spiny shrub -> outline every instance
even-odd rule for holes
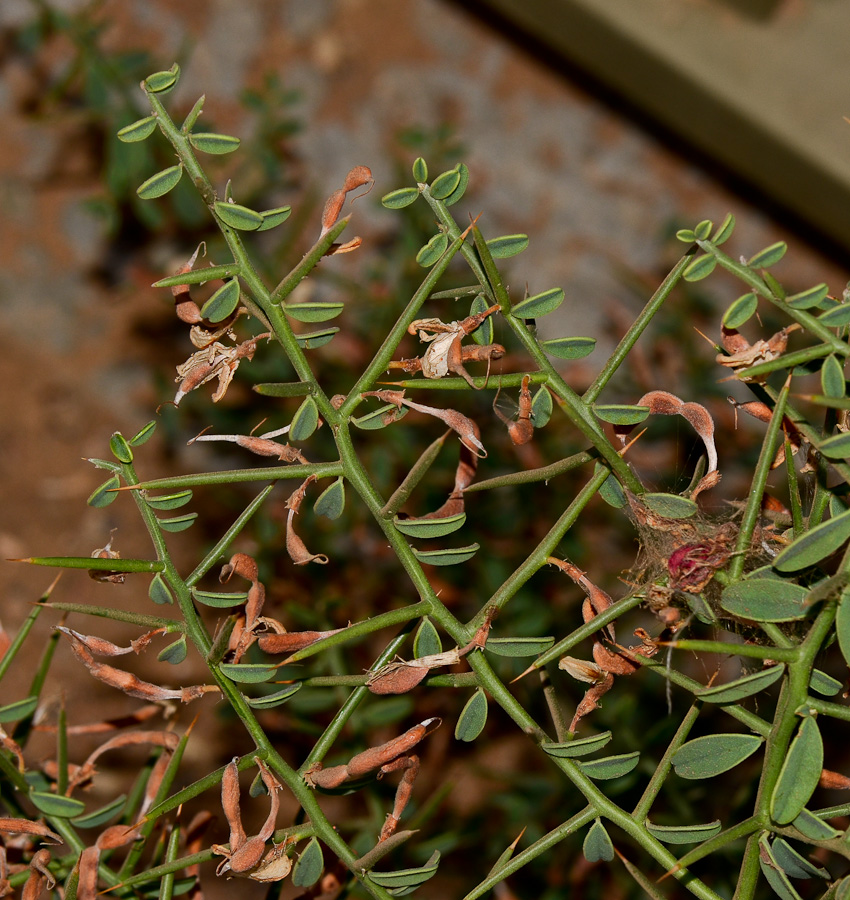
[[[382,197],[390,211],[424,202],[438,227],[415,257],[425,276],[408,299],[386,294],[397,315],[340,394],[323,382],[323,358],[352,311],[335,293],[296,293],[306,277],[362,243],[343,239],[345,202],[374,182],[369,168],[356,165],[323,208],[319,237],[297,265],[271,287],[260,276],[252,234],[279,227],[290,214],[289,206],[259,211],[238,203],[238,186],[215,189],[197,155],[236,152],[239,139],[198,128],[203,97],[177,126],[162,102],[180,75],[176,66],[142,82],[152,113],[118,132],[125,143],[165,136],[178,161],[140,184],[138,197],[154,201],[188,178],[219,228],[227,254],[209,266],[190,261],[153,287],[168,290],[195,349],[178,370],[174,407],[190,394],[220,398],[261,359],[277,359],[289,380],[254,384],[273,420],[260,435],[248,420],[233,434],[203,432],[194,441],[229,442],[248,467],[150,480],[137,471],[137,457],[156,420],[131,437],[112,435],[109,458],[90,460],[108,475],[88,504],[135,503],[153,546],[147,558],[123,558],[116,537],[89,557],[31,557],[30,564],[85,570],[117,596],[107,606],[42,598],[14,639],[6,638],[0,677],[20,658],[34,621],[48,610],[64,613],[23,697],[0,707],[0,792],[3,804],[0,891],[91,900],[102,890],[121,898],[199,894],[201,882],[235,877],[268,884],[269,896],[487,896],[571,896],[850,897],[848,804],[821,807],[824,790],[845,789],[840,729],[850,714],[841,691],[850,654],[850,510],[846,505],[850,432],[845,375],[850,303],[823,284],[789,295],[770,271],[786,251],[779,243],[738,261],[725,253],[735,219],[678,232],[687,249],[581,396],[567,383],[571,363],[595,349],[592,336],[538,336],[536,323],[564,302],[559,287],[511,297],[496,264],[527,247],[524,234],[485,238],[478,219],[455,221],[470,175],[463,163],[431,179],[423,158],[413,163],[413,182]],[[716,428],[717,413],[670,383],[638,393],[612,381],[653,319],[666,314],[679,283],[703,280],[717,265],[742,282],[746,292],[724,312],[711,358],[752,394],[734,407],[751,418],[752,467],[742,497],[717,504],[725,448],[746,440]],[[84,680],[91,677],[145,704],[101,725],[107,737],[86,759],[77,753],[77,727],[58,714],[55,757],[42,764],[29,749],[42,688],[58,642],[68,643]],[[630,458],[661,415],[681,417],[705,451],[681,493],[650,490]],[[193,490],[236,499],[251,484],[257,493],[184,572],[172,558],[168,536],[194,525]],[[137,745],[151,747],[150,759],[124,789],[95,810],[83,798],[104,752]],[[196,732],[225,738],[232,759],[188,784],[180,761],[192,738],[182,704],[204,713]],[[151,680],[116,660],[162,642],[159,677]],[[170,688],[169,667],[192,655],[204,663],[202,683]],[[619,521],[640,544],[630,563],[617,566],[616,531],[605,519]],[[126,643],[116,644],[81,623],[103,617],[127,625]],[[122,610],[120,594],[143,583],[152,604],[149,615]],[[250,773],[262,823],[243,826],[244,772]],[[744,338],[760,311],[786,322],[772,337]],[[227,820],[227,840],[215,842],[212,818]],[[518,401],[510,414],[495,402],[499,393]],[[152,710],[166,718],[157,728],[145,724]]]

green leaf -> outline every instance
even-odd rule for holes
[[[716,231],[712,239],[712,243],[716,246],[718,246],[725,242],[731,235],[735,226],[735,218],[733,214],[729,213]]]
[[[157,497],[153,497],[145,493],[144,498],[147,505],[154,509],[161,510],[170,510],[182,507],[192,499],[193,493],[189,488],[181,491]]]
[[[281,307],[287,315],[296,320],[304,323],[328,321],[336,317],[344,310],[344,303],[340,301],[332,302],[317,302],[311,301],[299,303],[282,303]]]
[[[439,200],[443,200],[447,198],[456,190],[460,183],[461,179],[461,175],[458,166],[453,169],[445,172],[435,178],[431,185],[430,193],[433,198]]]
[[[139,446],[145,444],[150,438],[155,430],[157,422],[153,420],[149,422],[132,437],[129,441],[130,445],[135,446]]]
[[[268,681],[277,674],[277,667],[262,664],[240,663],[223,663],[218,666],[224,676],[237,683],[260,683]]]
[[[840,398],[845,395],[846,385],[843,363],[833,354],[825,360],[821,369],[821,383],[823,395],[834,398]]]
[[[109,505],[117,499],[118,495],[117,490],[120,485],[120,478],[115,474],[114,476],[102,484],[94,490],[87,500],[87,504],[94,508],[103,508]]]
[[[201,310],[201,316],[210,322],[217,323],[227,319],[235,310],[239,302],[240,290],[238,278],[231,278],[206,301]]]
[[[747,293],[734,301],[727,309],[722,318],[722,325],[728,329],[736,329],[747,322],[757,310],[758,303],[758,299],[755,293]]]
[[[758,735],[740,734],[715,734],[697,738],[687,742],[674,753],[671,759],[674,769],[680,777],[688,779],[700,779],[713,777],[735,767],[749,757],[760,747],[764,739]]]
[[[793,821],[792,824],[801,834],[812,840],[830,840],[838,837],[841,833],[826,822],[806,809],[803,809]]]
[[[784,301],[786,297],[786,292],[780,283],[770,272],[763,270],[761,274],[764,281],[769,290],[773,292],[775,296]]]
[[[797,620],[805,617],[809,611],[805,603],[809,590],[803,586],[774,578],[752,577],[728,586],[722,591],[721,602],[722,608],[736,616],[760,622],[784,622]]]
[[[839,328],[850,324],[850,303],[844,303],[827,310],[818,316],[817,320],[822,326]]]
[[[780,868],[774,857],[767,839],[767,831],[759,838],[759,863],[761,870],[772,889],[781,900],[801,900],[800,896],[795,890],[791,884],[786,873]]]
[[[120,141],[129,143],[142,141],[151,135],[156,128],[157,118],[152,115],[136,121],[122,128],[117,132],[117,136]]]
[[[409,187],[405,187],[393,191],[383,196],[381,200],[382,205],[389,209],[400,209],[408,206],[415,202],[418,197],[420,192],[417,188]]]
[[[831,459],[846,460],[850,455],[850,433],[844,432],[832,436],[819,443],[817,449],[825,456]]]
[[[691,229],[679,229],[675,235],[678,240],[684,243],[688,243],[689,244],[694,242],[696,238],[695,232]]]
[[[405,535],[416,538],[432,538],[445,536],[461,528],[466,520],[465,511],[454,515],[441,518],[401,518],[397,515],[393,519],[393,523],[396,529]]]
[[[445,252],[448,246],[448,237],[446,233],[440,232],[432,237],[419,251],[416,256],[416,262],[424,268],[428,268],[434,265],[442,256]]]
[[[169,276],[159,280],[151,286],[156,287],[172,287],[187,284],[202,284],[215,279],[222,279],[237,275],[242,270],[236,262],[225,265],[204,267],[185,273]]]
[[[313,506],[314,513],[332,520],[338,519],[344,510],[345,502],[345,494],[344,481],[342,475],[327,487],[319,496],[316,500]]]
[[[414,657],[419,658],[438,654],[442,652],[442,642],[438,632],[428,616],[424,616],[415,636],[413,646]]]
[[[611,741],[612,734],[609,730],[602,733],[579,739],[558,743],[542,743],[541,747],[547,755],[557,758],[576,758],[590,754],[601,749]]]
[[[799,729],[790,746],[771,798],[770,814],[774,821],[782,825],[788,824],[794,820],[804,808],[817,786],[823,767],[823,742],[816,720],[811,716],[807,716],[802,719]]]
[[[428,168],[426,162],[422,157],[418,157],[414,162],[412,168],[412,173],[415,181],[419,184],[427,183],[428,175]]]
[[[535,393],[532,398],[531,417],[531,421],[535,428],[542,428],[547,424],[550,419],[553,409],[553,403],[552,396],[546,385],[542,385]]]
[[[189,513],[181,516],[164,519],[157,519],[159,527],[164,531],[175,533],[183,531],[189,528],[197,518],[198,513]]]
[[[809,687],[810,689],[823,696],[833,696],[839,692],[843,686],[842,682],[817,669],[813,669]]]
[[[182,663],[186,658],[188,650],[186,636],[182,634],[177,640],[167,646],[159,653],[157,658],[161,662],[167,662],[174,665]]]
[[[291,214],[291,206],[285,206],[266,210],[260,212],[263,222],[256,231],[260,232],[267,231],[279,226],[289,218]]]
[[[367,876],[376,884],[389,890],[417,886],[430,879],[436,873],[440,859],[440,851],[435,851],[423,867],[400,870],[392,872],[378,872],[372,869]]]
[[[698,505],[692,500],[678,495],[663,493],[646,493],[641,496],[641,501],[655,514],[664,518],[677,519],[689,518],[698,511]]]
[[[126,798],[126,794],[121,794],[102,807],[89,813],[74,817],[71,822],[78,828],[93,828],[98,827],[104,824],[112,818],[123,808]]]
[[[622,426],[636,425],[645,420],[649,414],[649,406],[614,404],[594,404],[592,408],[596,416],[603,421],[612,424]]]
[[[194,148],[202,152],[217,155],[229,154],[237,149],[242,141],[237,137],[223,134],[211,133],[192,133],[188,135],[189,141]]]
[[[498,656],[515,658],[536,657],[550,648],[554,643],[554,636],[545,636],[541,637],[508,637],[488,638],[485,649]]]
[[[689,282],[695,282],[703,279],[712,273],[716,265],[716,257],[710,254],[705,254],[695,258],[684,270],[682,275],[683,279]]]
[[[536,295],[528,297],[512,307],[510,313],[515,317],[523,319],[535,319],[546,315],[557,309],[563,302],[565,295],[562,288],[553,288]]]
[[[312,388],[309,382],[296,382],[282,383],[272,382],[255,384],[253,390],[257,393],[263,396],[276,397],[292,397],[305,396],[311,392]]]
[[[478,550],[480,546],[477,542],[473,544],[463,547],[440,550],[421,551],[415,548],[412,548],[414,554],[420,562],[438,566],[446,566],[459,564],[468,561]]]
[[[725,703],[734,702],[762,691],[777,681],[782,675],[784,671],[784,664],[775,665],[725,684],[710,687],[695,692],[696,696],[701,700],[717,703]]]
[[[369,413],[362,416],[352,419],[352,423],[357,427],[363,430],[376,430],[384,427],[404,417],[409,410],[405,407],[400,410],[393,404],[386,404]]]
[[[237,230],[256,231],[263,225],[263,218],[260,213],[241,205],[224,201],[216,201],[214,205],[215,212],[220,220],[226,225]]]
[[[32,791],[29,796],[36,808],[47,815],[59,818],[70,818],[81,815],[85,810],[85,804],[80,800],[48,792]]]
[[[779,262],[785,254],[787,250],[787,245],[781,241],[771,245],[752,256],[747,262],[747,266],[754,268],[767,268]]]
[[[467,742],[472,742],[480,735],[484,728],[487,720],[488,706],[487,696],[482,688],[478,688],[462,709],[456,725],[454,735],[456,740]]]
[[[598,492],[603,501],[614,508],[619,509],[625,507],[627,500],[621,485],[615,476],[612,474],[606,478]]]
[[[323,854],[318,839],[314,836],[310,840],[303,852],[299,856],[292,869],[292,882],[295,887],[309,887],[318,881],[324,868]]]
[[[339,327],[331,327],[307,334],[299,334],[295,335],[297,343],[304,349],[316,349],[328,343],[339,330]]]
[[[34,712],[38,705],[39,700],[39,696],[31,696],[20,700],[0,707],[0,723],[5,723],[19,720],[28,717]]]
[[[509,258],[519,254],[525,250],[529,243],[529,239],[527,235],[523,234],[513,234],[494,238],[486,241],[486,244],[490,252],[491,256],[495,259]]]
[[[773,562],[773,567],[780,572],[794,572],[819,563],[836,551],[850,538],[850,510],[840,515],[821,523],[814,528],[796,538],[790,545],[780,552]]]
[[[493,316],[488,316],[481,323],[470,335],[475,342],[480,345],[487,345],[493,343],[494,337],[494,333]],[[489,305],[485,296],[483,293],[479,293],[473,300],[470,309],[470,316],[476,315],[488,309]]]
[[[247,592],[220,592],[206,591],[193,587],[191,591],[194,598],[197,602],[203,605],[214,608],[231,608],[244,604],[247,600]]]
[[[161,573],[157,573],[152,580],[148,592],[149,598],[155,603],[159,605],[166,605],[174,603],[174,599],[170,589],[164,579]]]
[[[304,400],[294,415],[290,426],[289,437],[291,441],[303,441],[309,438],[315,431],[318,425],[319,417],[317,405],[313,397],[308,395]]]
[[[795,309],[805,310],[817,306],[828,296],[829,288],[824,282],[809,289],[787,297],[785,302],[791,307]]]
[[[846,663],[850,667],[850,590],[843,591],[839,600],[838,610],[836,615],[835,626],[836,633],[840,649]]]
[[[669,826],[655,825],[647,819],[645,823],[646,830],[654,837],[663,843],[672,844],[682,844],[699,843],[719,834],[722,828],[719,819],[709,823],[686,826]]]
[[[543,341],[540,345],[544,352],[551,356],[564,359],[579,359],[588,355],[595,349],[596,339],[588,337],[567,337]]]
[[[615,853],[610,837],[602,824],[601,820],[597,818],[589,830],[583,843],[583,855],[590,864],[602,861],[609,862],[614,859]]]
[[[639,750],[630,753],[617,755],[600,759],[583,762],[579,762],[578,765],[586,776],[595,780],[608,780],[621,777],[632,771],[638,765],[640,754]]]
[[[281,690],[254,698],[246,698],[247,703],[253,708],[258,709],[267,709],[276,707],[282,704],[291,698],[302,686],[301,681],[288,685]]]
[[[205,95],[202,95],[195,103],[181,125],[181,132],[185,135],[189,133],[195,125],[203,110],[205,102]]]
[[[120,432],[115,432],[110,439],[110,449],[113,454],[121,463],[128,464],[132,463],[134,456],[129,444]]]
[[[155,174],[142,183],[137,189],[137,195],[144,200],[154,199],[163,196],[174,188],[179,182],[182,176],[183,168],[181,163],[167,168]]]
[[[452,193],[448,197],[444,198],[444,205],[448,207],[458,202],[464,195],[468,185],[469,179],[469,169],[465,164],[461,163],[456,168],[460,176],[458,184]]]
[[[697,224],[694,229],[695,239],[702,241],[707,240],[713,227],[713,223],[709,220],[706,219]]]
[[[814,865],[799,853],[782,838],[778,837],[773,840],[771,847],[775,861],[790,878],[807,879],[814,877],[829,879],[831,874],[824,868]]]
[[[180,67],[176,62],[169,70],[156,72],[146,78],[143,83],[144,89],[149,93],[163,93],[173,88],[180,76]]]

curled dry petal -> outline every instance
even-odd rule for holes
[[[645,394],[637,403],[641,406],[649,406],[650,414],[673,415],[681,415],[694,427],[706,447],[708,462],[708,474],[717,470],[718,457],[714,440],[714,423],[707,409],[700,404],[693,402],[685,402],[671,393],[664,391],[653,391]]]
[[[357,166],[350,170],[345,179],[343,188],[332,193],[326,202],[322,215],[322,228],[321,235],[325,234],[331,229],[338,219],[348,193],[364,185],[374,183],[371,171],[367,166]]]
[[[314,554],[308,551],[303,541],[294,530],[294,517],[298,512],[306,494],[306,490],[311,483],[317,480],[315,475],[310,475],[302,484],[286,501],[286,507],[290,510],[287,517],[285,545],[289,555],[295,565],[304,565],[311,562],[325,564],[329,561],[327,556],[323,554]]]
[[[146,744],[161,747],[166,751],[162,756],[168,756],[175,750],[179,742],[179,738],[176,733],[163,731],[138,731],[122,733],[108,740],[93,751],[81,766],[77,770],[69,785],[69,794],[78,785],[91,779],[95,772],[95,763],[100,756],[109,751],[125,747]]]
[[[219,577],[220,583],[227,583],[234,574],[242,577],[252,582],[258,581],[258,567],[256,561],[251,557],[243,553],[235,553],[231,558],[222,568]]]
[[[44,823],[22,818],[4,817],[0,817],[0,833],[11,834],[27,834],[45,838],[58,844],[63,843],[63,838],[59,835],[51,830]]]
[[[263,652],[270,654],[293,653],[329,636],[345,631],[345,627],[326,631],[312,631],[286,632],[260,635],[258,639],[258,645]]]

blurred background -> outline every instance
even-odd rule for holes
[[[167,103],[177,118],[205,93],[203,128],[240,136],[240,152],[208,166],[219,191],[231,177],[236,201],[261,209],[292,204],[293,219],[261,242],[270,284],[293,264],[318,232],[322,203],[355,164],[371,167],[376,190],[354,203],[354,232],[365,238],[362,250],[335,261],[332,275],[307,289],[342,296],[354,308],[347,337],[338,336],[324,354],[328,378],[351,383],[350,368],[422,277],[411,258],[434,228],[426,214],[382,210],[379,196],[410,182],[410,163],[421,154],[434,174],[464,160],[472,175],[464,206],[488,236],[525,231],[530,248],[504,267],[514,295],[562,286],[567,302],[540,329],[598,338],[596,354],[566,367],[570,383],[582,389],[683,250],[674,231],[733,211],[738,223],[729,252],[746,255],[786,239],[791,249],[775,272],[791,293],[824,281],[840,296],[850,256],[850,124],[850,67],[845,50],[850,11],[836,0],[405,0],[183,0],[103,0],[99,2],[4,0],[0,6],[0,244],[3,339],[0,433],[0,557],[89,553],[117,531],[123,556],[149,553],[131,504],[116,503],[105,513],[88,510],[84,501],[104,477],[80,458],[103,456],[113,430],[134,434],[173,393],[174,366],[188,355],[184,329],[176,327],[170,293],[149,286],[184,263],[202,240],[217,252],[208,216],[185,180],[163,201],[141,203],[135,187],[174,160],[162,141],[120,145],[116,130],[148,113],[137,83],[149,73],[180,62],[183,76]],[[679,292],[664,325],[642,342],[634,364],[605,399],[633,402],[648,388],[665,387],[704,403],[731,429],[730,393],[698,328],[716,340],[719,314],[743,289],[718,275]],[[167,414],[144,455],[144,477],[256,463],[184,442],[209,422],[208,398],[189,397],[177,417]],[[48,570],[0,564],[3,623],[12,633],[52,578]],[[671,425],[668,457],[651,444],[633,457],[665,488],[690,475],[694,459],[691,437]],[[513,767],[523,750],[510,738],[492,741],[458,799],[468,816],[479,813],[493,783],[487,771]],[[620,566],[601,531],[595,546],[571,545],[572,558],[618,595]],[[308,628],[357,617],[338,604],[367,591],[354,571]],[[256,399],[245,380],[213,411],[215,430],[226,431]],[[521,503],[516,495],[490,514],[508,560]],[[65,575],[62,599],[105,601],[111,587],[97,584]],[[734,446],[720,449],[727,496],[746,486],[747,462],[736,476]],[[193,560],[207,535],[198,528],[172,538],[178,559]],[[578,590],[551,576],[541,589],[554,605]],[[526,802],[554,802],[542,785],[528,780]],[[542,440],[523,466],[559,458]],[[523,622],[527,633],[546,633],[548,611]],[[378,445],[371,462],[390,477],[394,463]],[[248,375],[254,380],[275,380],[257,361]],[[611,700],[608,713],[623,724],[629,712]],[[225,523],[239,507],[240,497],[218,510]],[[518,830],[529,808],[505,811]],[[506,574],[498,567],[486,575],[488,591]],[[450,601],[456,585],[448,575],[442,589]]]

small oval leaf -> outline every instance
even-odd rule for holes
[[[618,509],[624,508],[627,502],[627,499],[622,487],[616,477],[612,473],[603,483],[598,492],[603,501],[613,508]]]
[[[589,337],[567,337],[543,341],[540,345],[544,352],[551,356],[564,359],[579,359],[588,355],[595,349],[596,339]]]
[[[137,195],[144,200],[155,199],[164,195],[173,189],[179,182],[182,176],[183,168],[181,163],[161,171],[150,177],[137,188]]]
[[[843,365],[833,353],[825,360],[821,370],[821,383],[823,395],[832,398],[839,398],[844,397],[846,390],[846,384]]]
[[[419,189],[411,187],[405,187],[393,191],[383,196],[381,202],[384,207],[390,209],[400,209],[408,206],[415,202],[419,195]]]
[[[177,275],[169,276],[159,280],[151,286],[156,287],[172,287],[187,284],[202,284],[215,279],[222,279],[240,274],[241,267],[235,263],[225,265],[204,267]]]
[[[436,655],[442,652],[442,642],[438,632],[428,616],[425,616],[416,632],[413,645],[414,657],[417,658],[428,656]]]
[[[19,720],[28,717],[34,712],[37,707],[39,699],[38,696],[31,696],[20,700],[0,707],[0,723],[5,723]]]
[[[477,552],[480,546],[477,542],[473,544],[463,547],[440,550],[422,551],[412,547],[414,554],[420,562],[438,566],[446,566],[459,564],[467,561]]]
[[[688,741],[674,753],[671,759],[674,769],[680,777],[688,779],[701,779],[713,777],[733,768],[755,753],[765,739],[757,735],[739,734],[732,734],[709,735]]]
[[[152,134],[156,127],[156,116],[151,115],[136,121],[120,129],[117,133],[117,138],[123,142],[136,142],[144,140]]]
[[[161,574],[157,573],[152,580],[148,592],[149,598],[155,603],[159,605],[166,605],[174,603],[174,599],[170,589]]]
[[[695,282],[703,279],[712,273],[716,265],[716,257],[710,254],[705,254],[695,258],[685,269],[682,276],[685,281],[691,282]]]
[[[294,415],[290,426],[289,437],[291,441],[302,441],[308,439],[314,432],[318,425],[319,417],[317,404],[312,396],[307,396]]]
[[[121,794],[102,807],[89,813],[74,817],[72,821],[75,826],[81,828],[94,828],[104,824],[120,812],[124,806],[126,798],[126,794]]]
[[[447,198],[456,190],[460,183],[461,179],[461,175],[458,166],[453,169],[442,173],[434,179],[431,185],[430,193],[433,198],[439,200],[443,200]]]
[[[552,396],[546,385],[542,385],[535,393],[532,398],[531,417],[531,421],[535,428],[542,428],[547,424],[553,411],[553,403]]]
[[[384,427],[404,417],[408,411],[407,407],[403,407],[400,411],[394,404],[386,404],[369,413],[362,416],[352,419],[352,423],[357,427],[363,430],[376,430]]]
[[[181,491],[170,494],[155,497],[145,494],[144,497],[146,504],[152,508],[159,510],[170,510],[182,507],[192,499],[193,493],[189,488]]]
[[[214,205],[215,212],[221,221],[226,225],[237,230],[256,231],[263,225],[263,218],[260,213],[241,205],[223,201],[217,201]]]
[[[282,704],[291,698],[302,686],[301,681],[288,685],[281,690],[254,698],[246,698],[247,702],[252,708],[259,709],[267,709],[276,707]]]
[[[537,656],[549,649],[554,643],[554,636],[545,636],[541,637],[489,637],[484,648],[498,656],[516,658]]]
[[[817,449],[825,456],[830,459],[844,460],[850,457],[850,433],[844,432],[832,436],[819,443]]]
[[[753,577],[728,586],[722,592],[721,605],[726,611],[738,616],[760,622],[785,622],[804,618],[809,611],[805,604],[809,591],[803,586],[773,578],[763,578]]]
[[[511,315],[523,319],[532,319],[542,317],[556,310],[563,302],[565,294],[562,288],[554,288],[526,298],[511,308]]]
[[[804,808],[793,821],[792,825],[804,835],[812,840],[830,840],[838,837],[841,833],[815,814]]]
[[[128,464],[132,463],[134,457],[131,447],[120,432],[115,432],[110,439],[110,449],[113,454],[121,463]]]
[[[415,887],[430,879],[436,873],[440,859],[440,852],[436,850],[423,867],[400,870],[392,872],[378,872],[371,869],[368,874],[369,879],[388,890]],[[402,894],[395,893],[396,897]]]
[[[213,323],[218,323],[230,317],[238,305],[240,294],[240,289],[238,279],[232,278],[221,287],[206,301],[201,310],[201,317]]]
[[[608,780],[621,777],[632,771],[638,765],[640,754],[639,750],[631,753],[622,754],[601,759],[583,762],[579,762],[578,765],[586,776],[595,780]]]
[[[285,383],[275,382],[254,384],[253,390],[257,393],[263,396],[276,397],[296,397],[305,396],[312,391],[312,387],[309,382],[291,382]]]
[[[48,792],[32,791],[29,796],[33,803],[39,810],[47,815],[59,818],[72,818],[85,812],[85,805],[82,801]]]
[[[843,327],[850,324],[850,303],[843,303],[826,310],[818,318],[819,324],[829,327]]]
[[[295,336],[298,344],[304,349],[316,349],[328,343],[339,330],[338,326],[325,329],[307,334],[298,334]]]
[[[175,665],[182,663],[186,658],[188,650],[186,636],[182,635],[177,640],[167,646],[159,653],[157,658],[161,662],[166,662]]]
[[[792,886],[787,875],[776,862],[769,847],[766,832],[759,840],[759,853],[758,860],[761,871],[773,892],[781,900],[803,900]]]
[[[767,268],[779,262],[783,257],[787,250],[787,246],[785,242],[779,241],[758,252],[747,261],[747,266],[755,268]]]
[[[164,531],[175,533],[183,531],[189,528],[197,518],[198,513],[191,513],[180,516],[166,519],[157,519],[159,527]]]
[[[830,874],[825,868],[814,865],[799,853],[782,838],[776,837],[771,846],[774,858],[777,863],[790,878],[805,879],[817,877],[826,879],[830,878]]]
[[[241,142],[238,137],[223,134],[211,133],[191,133],[188,137],[189,141],[194,148],[198,150],[210,154],[221,155],[230,153],[238,149]]]
[[[771,799],[770,813],[773,820],[782,825],[792,822],[805,807],[818,785],[823,766],[823,742],[816,720],[811,716],[805,716],[800,724],[798,732],[791,743]]]
[[[620,426],[629,426],[638,424],[646,419],[649,414],[649,406],[614,404],[594,404],[592,408],[598,418],[608,423]]]
[[[840,599],[835,621],[835,628],[840,650],[848,666],[850,666],[850,592],[845,590],[842,594]]]
[[[848,511],[819,524],[814,528],[795,539],[790,545],[780,552],[773,562],[773,567],[781,572],[794,572],[818,563],[839,549],[850,537],[850,509]]]
[[[180,73],[180,69],[179,65],[175,63],[169,70],[156,72],[149,76],[144,81],[144,89],[150,93],[161,93],[170,90],[176,83],[179,78]]]
[[[157,424],[155,420],[152,420],[144,426],[129,440],[129,444],[133,446],[139,446],[145,444],[153,434]]]
[[[510,258],[524,251],[527,247],[529,243],[529,239],[527,235],[523,234],[513,234],[494,238],[486,241],[486,243],[491,255],[495,259]]]
[[[455,730],[455,740],[467,742],[472,742],[480,735],[486,724],[488,709],[488,703],[486,695],[482,688],[478,688],[465,705],[458,719]]]
[[[842,689],[843,685],[841,682],[818,669],[813,669],[809,687],[810,689],[823,696],[834,696]]]
[[[824,282],[809,289],[787,297],[785,302],[794,309],[798,309],[805,310],[819,305],[828,295],[829,291],[828,287]]]
[[[587,834],[583,843],[583,855],[590,864],[602,861],[609,862],[613,860],[615,855],[614,848],[610,838],[600,819],[596,819]]]
[[[663,843],[672,844],[681,844],[698,843],[715,836],[720,833],[722,826],[719,819],[709,823],[686,826],[669,826],[655,825],[647,819],[645,823],[646,830],[654,837]]]
[[[646,493],[640,498],[645,505],[657,515],[664,518],[679,519],[688,518],[694,515],[698,510],[697,504],[691,499],[677,495],[664,493]]]
[[[782,675],[784,671],[784,664],[775,665],[725,684],[715,686],[694,692],[699,699],[715,703],[723,703],[734,702],[762,691],[777,681]]]
[[[711,242],[718,246],[726,241],[731,235],[735,226],[735,218],[733,214],[729,213],[716,231]]]
[[[432,538],[445,536],[461,528],[467,519],[464,511],[451,516],[440,518],[401,518],[395,515],[393,522],[396,529],[405,535],[416,538]]]
[[[587,755],[601,749],[610,742],[613,734],[609,731],[592,736],[559,743],[542,743],[541,747],[547,754],[555,758],[576,758]]]
[[[676,239],[684,243],[692,244],[697,237],[692,229],[679,229],[675,235]]]
[[[303,852],[299,856],[292,869],[292,884],[298,887],[309,887],[318,881],[324,868],[323,854],[318,839],[314,836],[310,840]]]
[[[418,157],[414,162],[412,168],[412,173],[415,181],[419,184],[423,184],[427,182],[428,176],[428,168],[426,162],[422,157]]]
[[[713,227],[713,222],[706,219],[697,224],[694,229],[694,235],[696,240],[702,241],[707,240]]]
[[[94,508],[103,508],[109,505],[117,499],[118,495],[117,489],[121,486],[119,476],[115,475],[109,479],[94,490],[87,500],[87,504]]]
[[[268,681],[277,674],[277,667],[268,665],[245,663],[223,663],[218,667],[224,676],[237,683],[260,683]]]
[[[456,168],[459,174],[459,181],[457,186],[454,190],[448,197],[444,198],[444,205],[450,206],[456,203],[462,198],[466,191],[469,181],[469,169],[465,164],[461,163]]]
[[[247,600],[248,595],[247,592],[217,592],[201,590],[193,587],[191,591],[194,598],[197,602],[203,605],[214,608],[231,608],[244,604]]]
[[[483,346],[493,343],[494,337],[494,333],[493,316],[488,316],[481,323],[470,335],[475,343]],[[485,311],[490,305],[483,293],[479,293],[473,300],[470,309],[470,316],[476,315]]]
[[[722,323],[725,328],[730,329],[736,329],[747,322],[756,311],[758,304],[758,299],[755,293],[747,293],[734,301],[727,309],[722,318]]]
[[[285,206],[262,211],[260,212],[263,222],[256,231],[260,232],[267,231],[279,226],[289,218],[291,214],[291,206]]]
[[[421,266],[425,268],[429,268],[435,264],[442,256],[445,252],[448,246],[448,238],[447,234],[440,232],[432,237],[419,251],[416,256],[416,262]]]
[[[344,303],[340,301],[336,302],[312,302],[282,304],[282,308],[287,315],[296,320],[304,323],[328,321],[336,317],[344,310]]]
[[[343,511],[345,506],[345,494],[344,481],[342,475],[323,491],[316,500],[313,506],[314,513],[332,520],[339,518]]]

